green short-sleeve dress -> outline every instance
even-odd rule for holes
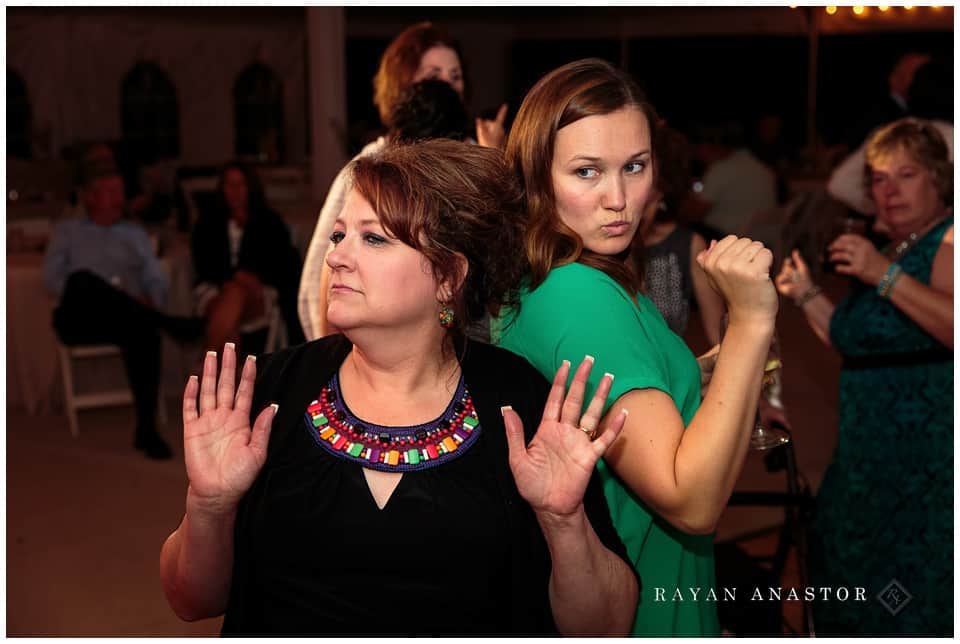
[[[663,391],[673,399],[686,427],[700,404],[700,375],[696,360],[681,338],[671,331],[649,298],[640,295],[636,304],[622,287],[601,271],[575,263],[553,269],[538,289],[522,292],[519,312],[508,310],[492,323],[492,340],[526,359],[550,380],[565,358],[575,366],[588,354],[595,357],[585,400],[589,400],[605,371],[616,375],[604,412],[623,394],[634,389],[654,388]],[[613,521],[642,580],[640,599],[632,631],[634,635],[665,636],[677,635],[714,636],[719,634],[716,603],[705,599],[715,584],[712,535],[689,535],[678,530],[651,511],[602,460],[598,466]],[[695,591],[700,601],[691,600]]]

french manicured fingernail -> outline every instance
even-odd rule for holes
[[[570,361],[565,359],[565,360],[562,361],[562,366],[568,366],[568,368],[571,364],[571,362]]]
[[[247,358],[247,361],[256,362],[256,356],[252,355],[253,354],[248,354]]]
[[[622,408],[621,411],[622,415],[626,417],[627,416],[629,415],[629,412],[627,408]]]
[[[225,349],[229,347],[230,349],[234,350],[235,348],[235,343],[231,342],[227,342],[225,345]]]
[[[613,381],[615,377],[614,374],[608,372],[604,374],[604,377],[609,377],[611,381]]]
[[[274,415],[276,415],[277,411],[278,411],[279,405],[275,403],[273,403],[270,405],[273,410]]]
[[[211,356],[215,357],[217,356],[217,352],[213,350],[211,350],[206,353],[207,356]]]
[[[191,380],[198,380],[198,376],[196,375],[190,375],[189,378]]]
[[[584,360],[586,360],[590,362],[591,364],[595,362],[595,358],[591,355],[587,354],[589,355],[585,355]]]
[[[507,411],[512,411],[512,406],[506,405],[508,406],[501,406],[500,408],[502,416],[503,414],[504,416]]]

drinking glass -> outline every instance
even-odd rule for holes
[[[825,272],[835,273],[835,264],[829,260],[828,254],[826,248],[841,235],[848,234],[853,234],[865,236],[867,232],[867,223],[865,219],[848,213],[843,216],[838,218],[833,221],[824,246],[821,250],[820,254],[821,266]]]
[[[767,450],[790,442],[791,438],[790,433],[785,429],[777,427],[764,427],[760,420],[759,407],[755,413],[755,421],[749,444],[751,450],[760,451]],[[774,373],[779,370],[781,366],[779,344],[776,332],[772,338],[764,368],[764,376],[761,395],[765,394]],[[721,319],[720,338],[722,342],[729,320],[729,315],[725,312]]]

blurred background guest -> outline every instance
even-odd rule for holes
[[[640,243],[644,248],[646,293],[657,307],[672,331],[681,337],[685,334],[692,304],[699,309],[705,335],[710,346],[718,344],[720,323],[724,310],[723,299],[709,284],[705,273],[696,260],[696,256],[708,246],[704,238],[684,224],[678,223],[676,216],[677,210],[690,191],[689,150],[686,138],[676,130],[663,126],[657,131],[658,141],[654,147],[657,154],[656,188],[645,208],[634,244]]]
[[[753,122],[751,133],[749,137],[749,149],[758,159],[774,172],[776,179],[776,199],[778,203],[784,203],[788,201],[790,196],[787,178],[791,165],[794,161],[790,143],[787,139],[785,134],[783,117],[774,110],[763,110]]]
[[[854,149],[860,146],[871,132],[877,127],[913,113],[911,101],[909,99],[909,90],[917,70],[932,60],[929,55],[912,51],[904,53],[897,58],[891,68],[887,79],[888,93],[868,106],[861,116],[848,131],[846,141],[849,149]]]
[[[952,66],[943,60],[931,60],[916,70],[909,89],[910,103],[913,114],[918,118],[929,120],[930,124],[940,132],[948,148],[948,154],[951,162],[953,158],[953,99],[952,92],[946,89],[952,86]],[[864,168],[865,144],[861,144],[833,170],[827,184],[827,189],[831,196],[858,213],[872,215],[876,209],[874,201],[863,189],[864,181]]]
[[[61,342],[67,345],[111,343],[120,346],[136,409],[135,447],[154,459],[171,458],[171,450],[156,431],[155,421],[158,399],[162,330],[179,340],[193,340],[202,334],[202,320],[172,317],[159,312],[166,300],[167,279],[142,226],[124,219],[125,200],[123,179],[114,167],[105,161],[96,161],[87,167],[79,198],[88,216],[62,221],[55,230],[44,259],[44,282],[48,292],[59,301],[52,321]]]
[[[286,325],[289,341],[294,345],[304,340],[296,315],[296,296],[300,272],[300,259],[285,221],[267,205],[259,178],[253,170],[243,164],[232,163],[225,166],[220,175],[215,207],[201,212],[192,232],[191,247],[197,282],[194,291],[197,311],[206,318],[206,347],[222,347],[226,341],[239,342],[241,325],[265,314],[264,286],[276,289],[276,300]]]
[[[935,128],[917,119],[902,119],[877,130],[866,143],[867,189],[875,204],[879,222],[890,232],[891,244],[878,251],[864,236],[843,234],[830,245],[830,260],[837,263],[836,272],[856,278],[850,295],[835,307],[812,282],[807,264],[796,250],[775,279],[780,292],[801,308],[817,336],[844,356],[840,382],[839,437],[833,460],[819,491],[811,545],[811,581],[814,586],[853,584],[866,587],[868,598],[880,595],[894,579],[912,597],[909,609],[893,615],[878,602],[814,602],[818,634],[952,634],[953,620],[953,262],[952,168],[946,143]]]
[[[776,178],[774,172],[757,158],[745,145],[742,126],[732,120],[701,124],[693,129],[691,135],[695,160],[705,167],[699,187],[684,204],[681,214],[683,219],[695,223],[707,239],[719,239],[728,234],[743,234],[748,221],[759,211],[776,206]]]
[[[434,138],[448,138],[461,141],[467,139],[468,117],[460,96],[449,83],[441,80],[428,79],[417,82],[402,92],[391,114],[392,129],[389,137],[391,141],[410,142]]]

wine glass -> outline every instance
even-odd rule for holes
[[[836,218],[832,224],[824,246],[820,252],[820,259],[822,268],[826,272],[835,272],[835,263],[830,261],[827,254],[827,246],[834,241],[840,236],[846,234],[853,234],[865,236],[867,232],[867,223],[865,219],[846,212],[844,216]]]
[[[760,421],[759,407],[755,413],[755,421],[749,444],[751,450],[760,451],[771,449],[790,442],[791,438],[790,434],[786,429],[777,427],[764,427]],[[764,368],[764,374],[761,395],[765,394],[772,381],[773,374],[779,370],[781,365],[778,339],[775,332],[772,338]],[[720,334],[721,343],[729,321],[728,312],[721,317]]]

